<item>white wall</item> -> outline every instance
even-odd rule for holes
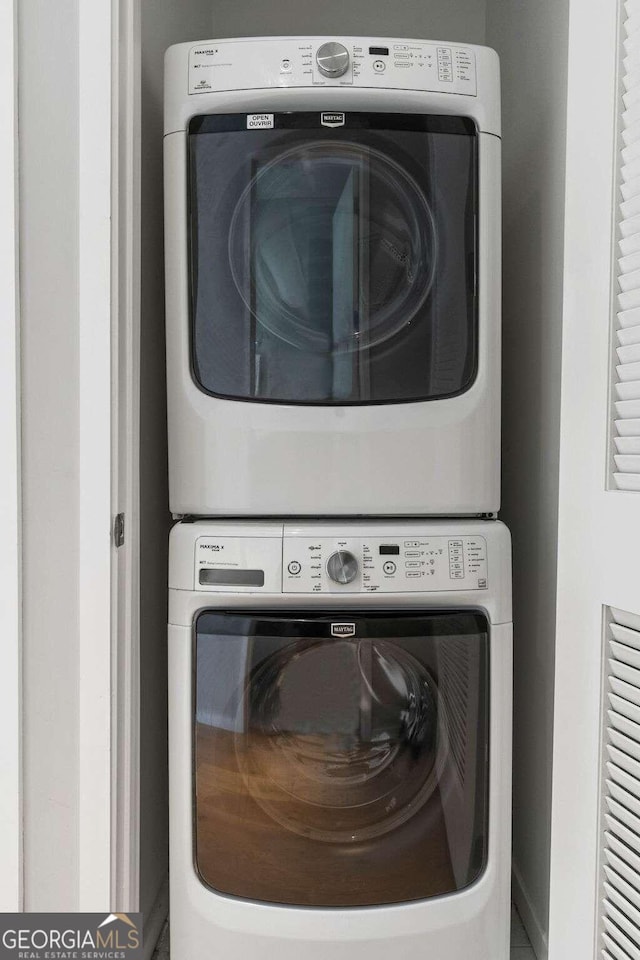
[[[250,0],[214,0],[211,4],[212,14],[210,37],[270,36],[291,34],[328,35],[372,35],[443,39],[483,43],[485,34],[485,0],[404,0],[400,4],[380,0],[264,0],[260,4]]]
[[[79,737],[78,720],[79,635],[77,586],[79,570],[79,439],[78,192],[78,0],[62,0],[54,5],[45,0],[20,0],[19,10],[20,226],[22,397],[23,619],[24,733],[23,737],[25,910],[55,911],[74,908],[77,902]],[[61,870],[59,856],[64,856],[66,869]]]
[[[514,893],[540,959],[546,952],[548,919],[557,544],[559,432],[563,275],[564,185],[566,134],[568,0],[487,0],[487,43],[498,50],[502,67],[503,125],[504,296],[503,319],[503,518],[512,531],[514,564]]]
[[[2,637],[3,665],[0,675],[0,728],[2,732],[2,749],[0,753],[0,912],[16,911],[21,908],[22,892],[21,711],[21,689],[20,542],[21,538],[20,497],[19,323],[17,221],[18,156],[17,145],[17,5],[12,0],[0,4],[0,129],[4,130],[0,148],[0,341],[0,461],[3,467],[0,477],[0,527],[3,532],[3,547],[0,556],[0,633]]]

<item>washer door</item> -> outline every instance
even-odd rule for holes
[[[198,617],[195,644],[195,858],[202,881],[220,892],[250,899],[314,906],[351,906],[399,902],[435,896],[463,888],[478,878],[485,862],[487,810],[487,623],[481,615],[454,613],[417,617],[392,614],[348,616],[350,637],[331,637],[334,617],[303,612],[281,615],[206,613]]]
[[[463,392],[474,379],[476,363],[475,272],[476,250],[476,130],[471,122],[462,118],[413,115],[348,113],[338,127],[323,126],[324,113],[267,114],[268,129],[252,129],[247,114],[194,117],[189,128],[193,371],[201,388],[212,394],[246,400],[314,404],[362,404],[438,398]]]

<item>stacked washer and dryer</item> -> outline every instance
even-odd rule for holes
[[[178,521],[171,534],[169,595],[171,959],[377,960],[426,954],[433,960],[507,960],[509,948],[511,713],[511,570],[509,533],[496,518],[500,496],[500,123],[498,57],[483,47],[387,38],[282,38],[207,41],[173,46],[166,55],[165,169],[170,507]]]

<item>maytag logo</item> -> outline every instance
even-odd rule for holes
[[[350,637],[355,636],[356,631],[356,627],[355,623],[331,623],[331,635],[334,637]]]
[[[323,126],[332,127],[344,126],[345,122],[345,113],[333,113],[325,112],[321,114],[321,123]]]

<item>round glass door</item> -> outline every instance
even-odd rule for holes
[[[299,404],[376,404],[452,397],[469,389],[475,377],[477,362],[477,133],[473,122],[461,117],[391,114],[346,113],[343,124],[329,129],[319,113],[273,113],[273,127],[248,130],[246,114],[198,116],[190,120],[188,141],[189,255],[192,372],[197,385],[211,395],[242,400]]]
[[[195,640],[194,790],[194,862],[203,882],[219,892],[248,899],[313,906],[351,906],[402,902],[441,895],[467,886],[481,874],[486,858],[488,766],[488,643],[486,619],[480,614],[448,613],[420,616],[394,614],[353,615],[354,637],[335,639],[331,634],[332,617],[308,612],[283,614],[209,613],[198,616]]]

